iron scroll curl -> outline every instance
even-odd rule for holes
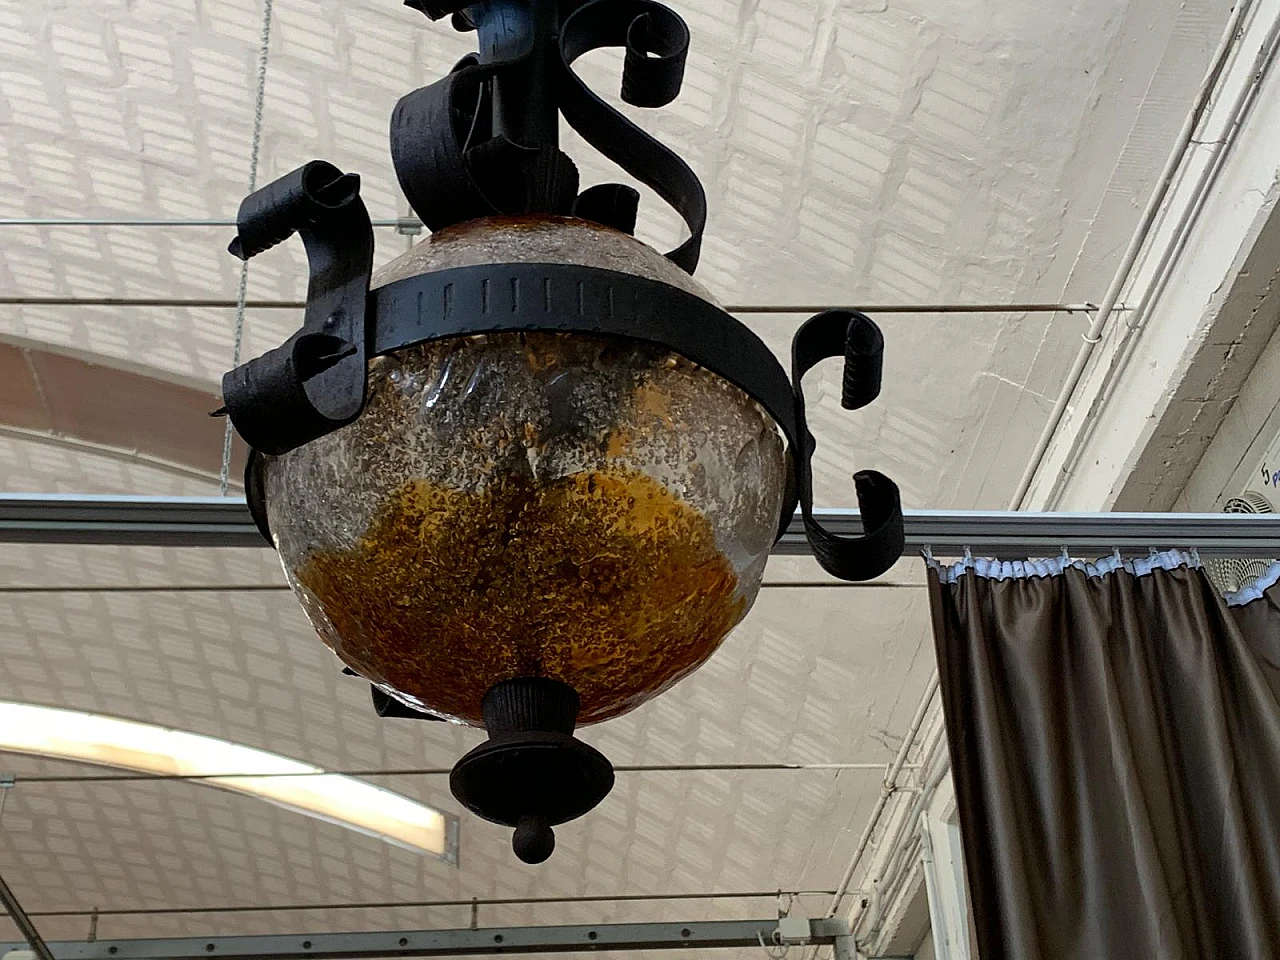
[[[607,47],[625,47],[621,94],[625,102],[644,107],[662,107],[675,100],[681,88],[690,40],[689,28],[675,12],[654,0],[591,0],[570,13],[561,26],[559,49],[562,67],[559,104],[566,121],[599,152],[651,188],[684,219],[691,236],[665,256],[691,275],[697,267],[707,216],[706,194],[696,174],[677,154],[636,125],[588,87],[572,70],[573,61],[590,51]]]
[[[550,59],[550,105],[596,150],[654,191],[685,220],[690,237],[665,255],[689,274],[696,270],[707,217],[706,195],[694,171],[673,151],[639,127],[593,91],[573,72],[572,63],[591,50],[620,46],[625,52],[620,91],[624,102],[652,109],[670,104],[680,92],[690,41],[689,28],[676,13],[654,0],[591,0],[580,5],[562,4],[564,16],[552,50],[539,50],[535,41],[513,55],[484,61],[475,53],[458,62],[449,75],[400,99],[393,113],[390,134],[393,163],[405,198],[432,231],[485,215],[539,213],[585,216],[632,233],[639,194],[620,184],[600,184],[580,193],[577,167],[554,143],[517,142],[495,125],[494,92],[504,81],[519,82],[541,56]]]
[[[239,433],[254,450],[280,455],[357,419],[365,402],[368,327],[366,315],[373,255],[373,235],[369,216],[359,194],[360,178],[317,159],[257,190],[242,202],[237,218],[238,232],[229,249],[234,256],[246,261],[298,233],[305,245],[310,271],[306,308],[302,327],[281,346],[226,373],[222,383],[224,408]]]
[[[842,408],[860,409],[876,399],[881,387],[884,343],[881,331],[864,313],[846,310],[829,310],[810,318],[795,335],[792,346],[792,385],[794,392],[798,442],[794,452],[797,493],[807,539],[819,564],[834,576],[847,581],[867,581],[883,574],[900,558],[905,548],[905,530],[898,486],[884,474],[871,470],[860,471],[853,476],[864,534],[858,538],[831,533],[814,517],[811,458],[817,444],[807,426],[803,390],[803,376],[823,359],[843,356]]]

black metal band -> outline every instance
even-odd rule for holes
[[[451,337],[508,331],[542,331],[590,334],[646,341],[671,350],[739,387],[766,410],[782,431],[796,460],[799,452],[796,399],[784,369],[767,345],[740,321],[708,301],[667,284],[619,272],[576,265],[531,263],[480,265],[433,272],[397,281],[371,292],[374,303],[370,353],[376,356],[418,343]],[[789,489],[782,511],[779,536],[794,513],[795,493]]]

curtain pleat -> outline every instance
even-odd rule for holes
[[[994,578],[973,571],[930,578],[934,626],[945,714],[979,950],[982,960],[1103,960],[1109,958],[1280,960],[1280,586],[1242,606],[1229,608],[1200,571],[1190,566],[1105,572],[1063,563],[1053,575]]]

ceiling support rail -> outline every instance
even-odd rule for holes
[[[909,549],[930,549],[938,556],[961,556],[967,549],[976,555],[1010,558],[1057,556],[1065,550],[1072,556],[1086,559],[1115,552],[1145,556],[1150,549],[1195,549],[1203,556],[1265,558],[1280,556],[1280,514],[1104,513],[1040,513],[1013,511],[905,510],[906,541]],[[265,547],[243,499],[212,497],[152,497],[4,494],[0,496],[0,542],[188,547]],[[815,510],[819,522],[836,534],[858,535],[862,532],[857,510]],[[804,555],[810,551],[798,516],[774,547],[774,555]]]
[[[760,948],[759,944],[832,947],[841,960],[852,960],[854,953],[846,923],[837,919],[810,920],[807,933],[797,935],[796,920],[773,920],[733,920],[564,926],[523,926],[502,928],[306,934],[167,939],[114,940],[50,943],[51,955],[40,960],[206,960],[223,957],[238,960],[357,960],[361,958],[407,958],[529,954],[588,951],[736,948]],[[0,956],[24,945],[0,942]]]

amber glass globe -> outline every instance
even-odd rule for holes
[[[710,656],[753,603],[779,519],[786,477],[782,440],[770,416],[739,388],[661,347],[637,341],[574,334],[514,332],[448,339],[411,347],[371,361],[368,404],[357,422],[278,458],[267,458],[265,484],[269,522],[286,574],[320,636],[347,665],[407,705],[457,721],[482,726],[481,699],[495,682],[529,676],[556,679],[573,687],[581,698],[580,725],[605,720],[630,710],[687,675]],[[478,220],[436,233],[376,274],[373,286],[441,269],[482,263],[567,262],[633,273],[710,298],[691,278],[647,246],[617,231],[572,219]]]

